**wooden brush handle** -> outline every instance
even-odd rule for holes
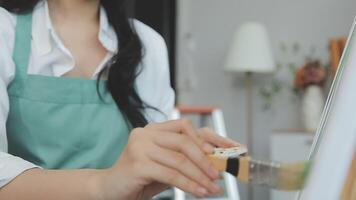
[[[250,157],[243,157],[231,158],[214,155],[208,155],[208,159],[211,161],[215,168],[221,172],[227,172],[233,175],[239,179],[239,180],[244,182],[248,182],[249,178],[249,165]]]
[[[214,155],[208,155],[209,160],[210,160],[215,168],[221,172],[222,172],[226,171],[227,167],[227,162],[228,158],[224,157],[222,157]]]

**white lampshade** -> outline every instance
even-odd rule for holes
[[[225,70],[231,72],[243,72],[264,73],[268,73],[273,72],[276,68],[272,53],[271,45],[266,28],[262,24],[249,22],[241,26],[235,34],[233,39],[231,48],[228,55],[225,67]]]

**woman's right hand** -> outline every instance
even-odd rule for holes
[[[213,152],[212,145],[208,143],[198,134],[199,130],[194,129],[190,121],[186,120],[177,120],[158,124],[152,124],[145,127],[134,129],[131,133],[127,146],[118,161],[112,168],[105,170],[101,173],[100,184],[102,199],[114,200],[123,199],[149,199],[155,195],[163,191],[170,186],[177,187],[184,191],[192,194],[198,197],[204,197],[210,195],[221,193],[221,188],[213,182],[219,178],[219,173],[212,165],[205,155]],[[225,147],[234,146],[233,144],[238,144],[226,139],[225,143]]]

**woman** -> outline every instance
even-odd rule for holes
[[[167,52],[162,38],[150,28],[135,20],[129,20],[124,13],[124,0],[6,0],[2,2],[5,9],[0,9],[0,141],[5,148],[0,153],[0,199],[52,200],[61,199],[85,200],[92,199],[114,200],[123,199],[148,199],[170,186],[174,186],[200,197],[220,193],[221,189],[213,182],[220,177],[204,155],[212,152],[212,146],[231,147],[239,144],[219,137],[207,129],[195,130],[189,121],[183,120],[162,122],[173,108],[174,93],[169,86]]]

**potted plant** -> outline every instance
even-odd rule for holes
[[[323,87],[326,80],[326,72],[325,68],[321,65],[319,61],[309,61],[304,66],[296,70],[294,82],[294,86],[297,91],[302,94],[302,120],[304,124],[306,130],[313,132],[317,129],[321,116],[325,102],[323,91]]]

